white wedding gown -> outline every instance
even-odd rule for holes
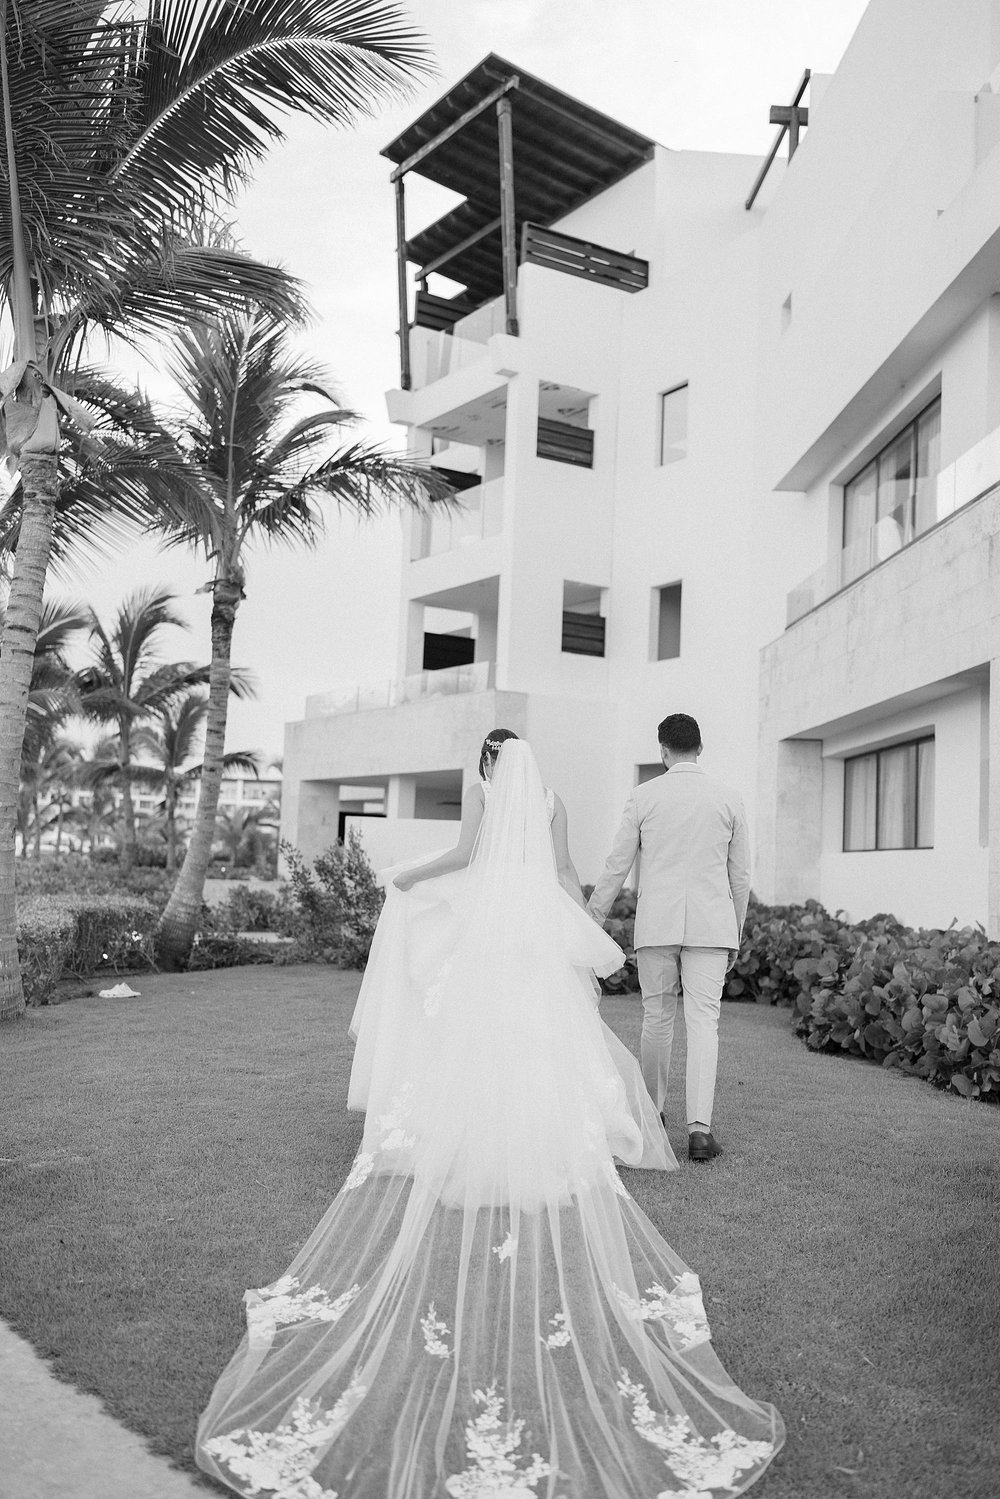
[[[475,853],[467,871],[427,880],[403,895],[390,882],[352,1025],[357,1044],[348,1105],[367,1111],[361,1149],[339,1194],[286,1273],[270,1286],[246,1292],[247,1334],[217,1384],[197,1430],[198,1465],[242,1495],[287,1499],[712,1499],[741,1493],[757,1479],[783,1443],[783,1425],[774,1407],[748,1399],[730,1380],[712,1349],[698,1279],[676,1256],[625,1190],[614,1164],[674,1171],[675,1160],[634,1058],[598,1017],[590,975],[620,968],[624,954],[557,884],[544,787],[525,742],[507,741],[498,758]]]

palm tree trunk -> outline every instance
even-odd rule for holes
[[[128,721],[123,719],[120,724],[121,759],[120,772],[122,803],[123,836],[121,845],[120,868],[123,874],[130,874],[135,865],[137,854],[137,836],[134,803],[132,794],[131,755],[130,731]]]
[[[175,788],[168,773],[165,789],[165,825],[167,849],[167,871],[173,873],[176,869],[176,851],[177,847],[176,832],[176,809],[175,805],[176,793]]]
[[[211,623],[212,647],[203,767],[195,822],[181,871],[158,928],[157,946],[160,962],[165,967],[179,966],[186,960],[194,940],[216,833],[216,819],[222,780],[231,674],[231,643],[236,614],[242,595],[240,584],[224,579],[215,581]]]
[[[57,859],[61,853],[61,848],[63,827],[64,805],[61,796],[58,804],[55,852]]]
[[[20,462],[23,495],[23,513],[0,651],[0,1019],[18,1018],[25,1009],[17,949],[17,924],[14,883],[15,863],[15,832],[22,747],[34,653],[51,544],[52,521],[58,492],[57,453],[24,453]]]

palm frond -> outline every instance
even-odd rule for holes
[[[383,101],[399,99],[429,68],[426,46],[399,6],[386,0],[242,0],[150,0],[143,52],[134,76],[141,89],[134,139],[113,172],[114,185],[127,189],[135,201],[159,211],[177,211],[206,190],[229,196],[270,144],[282,138],[281,118],[296,110],[327,124],[347,125]]]

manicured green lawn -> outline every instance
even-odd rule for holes
[[[72,999],[0,1030],[5,1137],[0,1143],[0,1304],[7,1319],[51,1359],[59,1375],[103,1396],[111,1411],[186,1466],[198,1411],[241,1332],[242,1291],[277,1277],[336,1191],[358,1145],[361,1121],[343,1108],[352,1049],[345,1033],[359,979],[321,967],[143,977],[139,1000]],[[995,1499],[1000,1490],[1000,1433],[995,1403],[1000,1366],[1000,1110],[941,1094],[920,1081],[844,1059],[812,1055],[792,1037],[787,1013],[728,1004],[724,1016],[716,1129],[727,1151],[719,1161],[666,1176],[628,1172],[629,1189],[703,1281],[717,1348],[738,1384],[781,1407],[790,1433],[785,1452],[752,1493],[766,1499]],[[638,1003],[605,1000],[602,1013],[629,1044],[637,1047]]]

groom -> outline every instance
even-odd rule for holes
[[[697,763],[702,747],[698,723],[688,715],[671,714],[658,725],[658,741],[666,773],[636,787],[630,794],[613,847],[588,904],[588,911],[602,924],[638,853],[641,857],[634,940],[643,1005],[641,1062],[644,1080],[658,1110],[662,1111],[667,1084],[678,995],[683,994],[687,1047],[687,1109],[690,1160],[706,1162],[722,1152],[711,1132],[718,1049],[718,1027],[724,978],[736,959],[749,896],[749,839],[740,794],[705,774]]]

